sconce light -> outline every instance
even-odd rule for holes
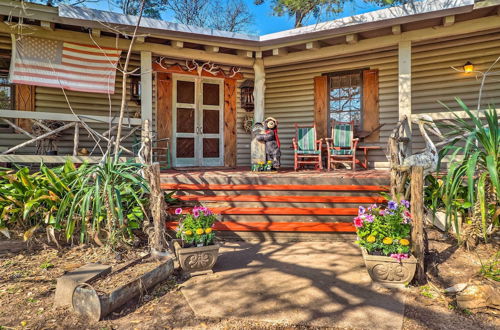
[[[141,102],[141,87],[140,78],[138,77],[133,77],[131,78],[130,87],[130,94],[131,100],[136,102],[138,104],[142,103]]]
[[[253,80],[246,80],[241,84],[240,88],[241,94],[241,107],[247,111],[253,111],[254,107],[254,98],[253,96],[254,84]]]
[[[469,61],[468,61],[464,64],[463,68],[465,73],[470,73],[474,71],[474,67],[472,63]]]

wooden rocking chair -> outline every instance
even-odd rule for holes
[[[311,164],[315,165],[318,169],[322,170],[323,169],[321,152],[321,148],[323,141],[322,139],[317,140],[316,125],[301,125],[295,124],[295,137],[293,138],[294,158],[294,169],[296,172],[301,164]]]
[[[348,122],[343,122],[332,120],[331,125],[331,137],[326,139],[328,153],[327,164],[327,169],[330,170],[333,168],[335,163],[342,163],[351,162],[352,171],[355,171],[357,162],[356,155],[356,150],[359,140],[358,138],[354,138],[354,121]]]

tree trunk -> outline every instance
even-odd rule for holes
[[[145,169],[146,177],[149,181],[150,185],[150,206],[153,219],[153,224],[154,230],[149,232],[151,248],[159,252],[162,252],[164,248],[165,219],[164,214],[166,208],[160,185],[160,167],[158,163],[149,166]]]
[[[423,182],[423,168],[415,166],[411,168],[411,205],[412,221],[413,223],[411,236],[412,244],[412,252],[417,260],[417,268],[414,280],[418,283],[422,284],[426,282],[425,267],[425,244],[424,240],[425,232],[423,221],[424,223]]]

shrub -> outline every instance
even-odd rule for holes
[[[399,203],[393,201],[389,201],[387,207],[383,206],[379,206],[375,204],[367,208],[360,206],[358,215],[354,220],[354,224],[358,237],[356,243],[367,250],[371,254],[376,254],[394,257],[399,260],[408,257],[410,249],[411,215],[408,209],[410,205],[408,201],[403,200]]]
[[[212,227],[217,217],[206,207],[194,207],[191,213],[182,214],[183,210],[180,208],[176,209],[175,213],[179,216],[179,225],[176,231],[176,237],[181,238],[184,246],[194,245],[197,246],[201,244],[204,245],[208,245],[212,244],[215,236],[215,232]]]

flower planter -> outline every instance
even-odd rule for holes
[[[417,259],[412,255],[407,259],[403,259],[399,261],[394,258],[387,256],[370,255],[363,247],[362,249],[362,253],[365,265],[372,280],[375,282],[389,286],[402,286],[408,283],[413,279],[416,269]]]
[[[183,248],[180,243],[180,240],[174,240],[174,250],[182,270],[193,275],[212,273],[212,269],[218,258],[220,245],[216,244],[207,246]]]

